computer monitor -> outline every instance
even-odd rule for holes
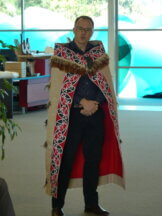
[[[8,61],[17,61],[17,57],[14,51],[15,50],[7,49],[0,49],[0,55],[4,56],[7,62]],[[0,61],[0,71],[3,71],[4,70],[4,66],[2,61]]]
[[[3,55],[5,57],[6,61],[17,61],[17,57],[14,51],[15,50],[9,49],[0,49],[0,55]]]

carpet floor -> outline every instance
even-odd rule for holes
[[[133,111],[119,110],[119,121],[121,138],[123,142],[121,146],[125,168],[126,185],[126,189],[124,190],[118,186],[111,184],[99,187],[98,189],[100,200],[100,204],[105,208],[111,212],[111,216],[162,216],[162,171],[161,167],[162,163],[162,133],[161,129],[162,121],[162,112],[144,111]],[[46,195],[43,188],[45,177],[45,167],[44,158],[45,158],[43,145],[46,133],[44,123],[47,117],[47,110],[43,110],[39,111],[35,111],[24,114],[16,114],[13,119],[21,126],[22,130],[12,143],[7,137],[6,143],[5,156],[5,160],[0,161],[0,176],[6,179],[13,202],[16,214],[16,216],[51,216],[51,201],[50,197]],[[82,189],[70,189],[67,193],[64,210],[67,216],[84,216],[84,204],[83,200]]]

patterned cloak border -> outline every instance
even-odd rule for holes
[[[56,44],[55,53],[51,60],[51,78],[49,90],[49,102],[47,131],[46,150],[46,182],[45,186],[47,194],[57,197],[58,176],[65,143],[68,130],[69,116],[75,90],[79,80],[82,74],[87,73],[92,82],[98,86],[103,93],[107,101],[102,107],[105,113],[105,139],[103,149],[102,159],[100,163],[100,171],[99,184],[116,183],[123,187],[125,186],[122,158],[120,148],[120,143],[116,101],[111,76],[108,66],[109,57],[104,53],[104,49],[102,43],[98,41],[90,42],[98,45],[83,55],[74,53],[73,51],[67,48],[62,44]],[[71,176],[69,187],[78,187],[82,186],[82,178],[84,159],[80,145]],[[92,68],[88,70],[86,66],[86,62],[84,58],[88,56],[93,60],[93,64]]]

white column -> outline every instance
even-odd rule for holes
[[[118,30],[117,32],[118,28],[118,0],[109,0],[108,3],[108,18],[109,34],[109,38],[108,42],[109,48],[110,66],[110,70],[113,78],[115,90],[117,94],[118,92]]]

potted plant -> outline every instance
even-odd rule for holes
[[[17,135],[17,131],[20,130],[21,132],[21,129],[18,124],[13,121],[13,120],[8,118],[7,115],[7,110],[6,106],[4,102],[5,96],[6,98],[8,94],[6,90],[6,89],[11,90],[14,88],[7,80],[3,79],[3,84],[4,85],[0,86],[0,144],[1,142],[0,147],[1,159],[3,160],[5,156],[5,149],[4,147],[6,136],[9,135],[12,141]]]
[[[1,159],[3,160],[5,156],[5,148],[4,148],[6,136],[9,135],[12,141],[17,135],[17,131],[21,129],[18,124],[13,121],[13,120],[8,118],[7,115],[7,108],[4,101],[5,101],[5,97],[9,96],[6,90],[6,89],[10,91],[13,89],[16,91],[16,90],[12,84],[10,83],[5,79],[4,78],[2,83],[1,81],[0,92],[0,149]],[[0,45],[1,43],[2,48],[6,48],[14,50],[17,49],[17,46],[9,45],[5,44],[1,39],[0,41]],[[6,60],[4,56],[2,55],[0,55],[0,62],[5,62]]]
[[[15,46],[11,45],[8,45],[1,40],[0,39],[0,44],[2,48],[5,48],[12,49],[12,50],[20,52],[21,48],[21,47],[17,39],[14,40]],[[2,56],[1,55],[2,60],[4,60],[6,59]]]
[[[4,102],[6,96],[7,98],[8,94],[7,92],[8,90],[12,90],[14,88],[12,84],[7,81],[6,79],[2,79],[2,81],[0,87],[0,156],[2,161],[5,157],[5,146],[4,148],[6,136],[9,135],[12,141],[16,135],[17,137],[17,131],[21,129],[17,123],[7,117],[7,110],[6,106]],[[0,203],[1,209],[0,214],[5,215],[9,208],[9,214],[14,215],[15,215],[15,213],[11,198],[8,190],[8,186],[6,182],[3,178],[0,177]],[[9,46],[8,46],[1,41],[0,40],[0,43],[4,49],[4,47],[10,48],[14,48]],[[4,62],[6,59],[3,57],[5,56],[0,55],[0,62]]]

